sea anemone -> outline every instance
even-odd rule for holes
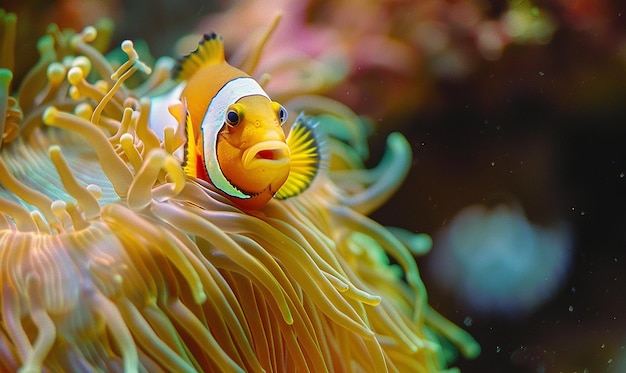
[[[161,58],[152,70],[141,61],[131,41],[121,43],[128,60],[115,69],[99,50],[109,36],[90,26],[78,34],[51,26],[38,45],[42,57],[22,81],[16,94],[10,96],[15,19],[3,14],[2,55],[0,62],[0,112],[3,123],[0,171],[0,370],[27,372],[52,371],[179,371],[438,371],[448,367],[450,356],[439,342],[442,337],[453,342],[467,358],[477,356],[479,348],[472,338],[430,308],[408,241],[365,216],[388,198],[405,176],[411,164],[410,146],[398,132],[389,136],[387,152],[378,167],[369,170],[362,167],[365,133],[356,116],[339,104],[323,98],[294,98],[285,105],[294,110],[310,110],[328,131],[327,166],[302,195],[282,201],[274,200],[257,212],[242,212],[206,182],[185,176],[179,161],[173,154],[181,143],[179,132],[168,130],[161,141],[150,125],[151,94],[168,88],[172,59]],[[152,75],[131,89],[124,82],[137,73]],[[172,116],[181,117],[177,107],[171,107]]]

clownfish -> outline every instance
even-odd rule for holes
[[[288,116],[287,110],[280,104],[271,100],[259,83],[243,71],[230,65],[225,59],[223,38],[214,33],[204,35],[196,50],[179,60],[173,71],[173,78],[181,82],[174,92],[180,92],[179,100],[186,104],[185,131],[186,138],[182,162],[185,174],[209,182],[238,207],[248,210],[260,209],[275,197],[282,199],[298,195],[309,186],[317,173],[320,163],[320,142],[315,130],[315,120],[300,113],[286,138],[283,128]]]

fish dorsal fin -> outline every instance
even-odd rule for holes
[[[203,39],[199,42],[198,47],[194,51],[178,60],[177,64],[173,70],[172,76],[175,80],[182,81],[187,80],[192,76],[200,69],[205,66],[224,63],[225,61],[223,37],[215,33],[210,34],[204,34]]]
[[[317,124],[313,117],[307,116],[301,113],[296,119],[291,129],[287,138],[287,144],[290,150],[291,161],[290,162],[290,172],[286,181],[274,196],[279,199],[286,199],[300,194],[309,187],[318,173],[322,164],[323,141]]]

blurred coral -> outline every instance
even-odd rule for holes
[[[487,315],[504,315],[512,318],[527,315],[550,299],[564,283],[571,268],[573,248],[573,234],[565,222],[556,222],[546,228],[529,223],[519,204],[509,203],[489,207],[478,205],[466,207],[453,218],[435,238],[435,246],[429,260],[428,272],[442,290],[453,295],[468,308]]]
[[[478,58],[497,59],[509,44],[548,43],[557,25],[548,14],[528,1],[512,1],[502,12],[495,12],[483,2],[471,1],[388,1],[376,2],[356,0],[295,2],[283,1],[266,2],[255,0],[238,2],[220,14],[207,16],[198,26],[198,30],[217,28],[224,29],[234,22],[248,26],[229,29],[226,37],[238,44],[243,44],[250,30],[267,25],[275,13],[282,12],[284,20],[270,41],[261,61],[262,70],[273,76],[276,81],[268,83],[268,90],[275,94],[293,94],[294,87],[307,88],[309,93],[328,93],[358,111],[379,117],[389,114],[401,116],[412,111],[424,101],[424,96],[434,94],[433,80],[465,76],[475,69]],[[301,84],[314,75],[316,84]],[[278,49],[286,53],[275,53]]]

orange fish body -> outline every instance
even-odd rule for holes
[[[215,33],[204,37],[197,50],[185,58],[178,67],[175,78],[185,81],[180,97],[187,107],[186,129],[187,141],[185,147],[184,168],[187,175],[205,180],[211,183],[230,200],[240,208],[249,210],[261,208],[271,200],[291,176],[298,182],[284,190],[282,194],[285,198],[300,193],[311,181],[317,168],[319,157],[315,141],[306,143],[314,146],[312,153],[309,147],[302,157],[312,157],[310,162],[297,162],[306,165],[306,173],[292,172],[292,158],[299,155],[293,154],[288,144],[302,144],[302,140],[312,138],[312,128],[302,131],[292,131],[305,137],[286,139],[282,126],[287,118],[287,111],[280,104],[272,101],[256,81],[244,72],[228,64],[225,59],[222,39]],[[297,126],[305,128],[307,123],[297,120]]]

